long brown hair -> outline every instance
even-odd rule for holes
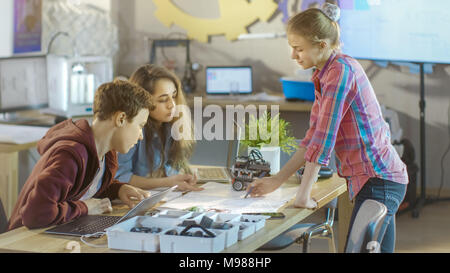
[[[164,67],[151,64],[140,66],[131,76],[129,81],[142,87],[153,95],[156,82],[161,79],[167,79],[173,82],[177,90],[175,100],[176,106],[181,105],[186,106],[186,102],[180,81],[176,75]],[[144,128],[148,158],[151,172],[151,176],[156,177],[167,176],[164,169],[165,153],[165,140],[171,135],[166,135],[167,132],[156,127],[157,122],[155,122],[150,116]],[[188,139],[182,138],[178,140],[173,139],[173,143],[170,148],[168,156],[169,156],[168,162],[173,169],[182,170],[187,173],[190,173],[188,161],[191,156],[192,155],[195,143],[193,136],[190,136]],[[152,143],[154,135],[154,131],[158,133],[161,140],[160,159],[161,164],[153,174],[153,166],[154,152],[152,148]],[[193,132],[190,117],[182,116],[187,113],[182,113],[174,118],[170,123],[170,128],[175,122],[179,121],[183,122],[182,128],[189,129],[188,132]]]

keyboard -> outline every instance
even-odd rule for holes
[[[198,175],[200,179],[223,180],[227,180],[230,178],[229,177],[224,169],[225,168],[220,167],[218,168],[199,168],[198,171]]]
[[[94,221],[91,222],[81,226],[76,227],[74,231],[76,232],[80,232],[82,234],[92,234],[98,232],[102,232],[107,228],[112,226],[117,223],[120,219],[122,217],[118,216],[99,216],[99,218]]]

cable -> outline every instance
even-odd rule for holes
[[[106,234],[105,232],[95,232],[97,233],[82,235],[80,239],[83,243],[89,246],[97,248],[106,248],[109,246],[106,244],[101,245],[93,244],[92,244],[84,240],[84,238],[99,237],[100,237]]]

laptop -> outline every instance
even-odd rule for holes
[[[243,95],[250,95],[253,91],[252,70],[252,66],[206,66],[206,95],[228,95],[232,94]]]
[[[230,173],[230,169],[234,158],[236,158],[239,154],[240,141],[240,137],[242,133],[242,129],[235,120],[233,120],[235,127],[237,131],[237,142],[236,149],[233,150],[233,143],[234,142],[230,141],[228,147],[227,163],[228,167],[203,167],[197,168],[197,182],[222,182],[226,183],[231,182],[232,176]]]
[[[231,181],[231,177],[227,168],[225,167],[204,167],[200,168],[197,168],[197,181],[200,182],[222,182],[227,183]]]
[[[105,230],[107,228],[136,216],[146,215],[144,214],[158,203],[168,194],[174,190],[178,186],[174,186],[151,196],[143,200],[123,216],[97,215],[86,215],[71,221],[46,230],[45,233],[62,235],[77,236],[90,235],[90,237],[100,237]],[[98,233],[98,236],[93,235]]]

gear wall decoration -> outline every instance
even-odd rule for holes
[[[246,27],[253,23],[257,20],[266,21],[271,17],[278,8],[278,4],[272,0],[254,0],[250,2],[246,0],[219,0],[219,5],[221,17],[216,19],[199,18],[186,13],[169,0],[152,0],[157,8],[155,12],[156,18],[169,28],[172,24],[176,24],[186,30],[189,38],[197,40],[201,42],[208,42],[209,35],[220,35],[224,34],[228,40],[236,40],[239,35],[247,32]]]

